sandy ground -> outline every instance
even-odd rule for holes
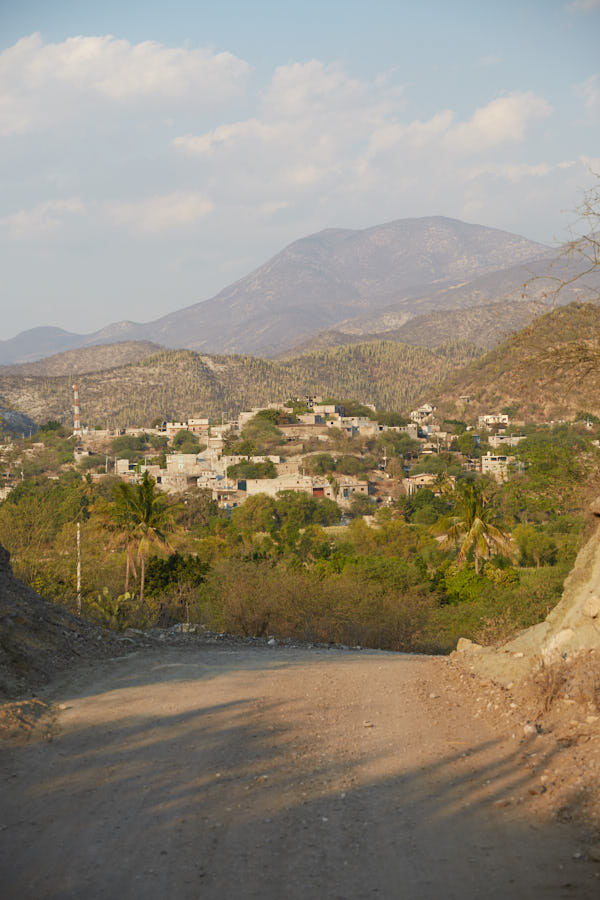
[[[77,670],[56,682],[48,695],[56,704],[57,713],[26,745],[4,747],[0,761],[0,894],[4,900],[50,900],[234,898],[347,898],[423,898],[509,900],[516,898],[599,898],[600,864],[579,859],[576,833],[567,825],[540,823],[505,798],[526,793],[534,775],[518,761],[523,758],[523,739],[500,734],[479,718],[453,681],[445,678],[445,660],[377,652],[257,647],[204,647],[136,652]]]

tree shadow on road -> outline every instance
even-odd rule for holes
[[[532,755],[535,737],[510,748],[495,739],[461,748],[448,743],[445,753],[430,755],[424,745],[420,764],[408,763],[399,748],[378,740],[376,729],[358,731],[346,750],[318,733],[305,703],[262,696],[249,668],[222,666],[207,700],[204,672],[185,671],[185,685],[178,667],[149,669],[146,677],[116,676],[108,693],[91,692],[80,709],[65,710],[62,728],[52,744],[36,743],[9,756],[3,768],[8,777],[2,810],[0,865],[4,900],[131,898],[179,900],[225,898],[408,898],[417,900],[495,898],[598,897],[594,865],[574,859],[570,836],[558,826],[535,825],[516,812],[552,761],[552,753]],[[279,677],[276,660],[268,676]],[[119,695],[119,713],[115,714],[115,694]]]

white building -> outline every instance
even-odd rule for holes
[[[506,481],[508,474],[509,458],[505,455],[495,455],[489,452],[481,457],[481,470],[482,474],[487,474],[492,476],[498,481]]]
[[[421,406],[415,410],[411,411],[409,415],[410,419],[414,422],[418,424],[424,421],[432,415],[434,411],[434,407],[427,403]]]
[[[501,425],[509,425],[509,419],[508,415],[500,413],[490,414],[482,415],[478,417],[478,427],[491,427]]]
[[[492,448],[497,449],[503,446],[517,446],[519,442],[525,439],[525,435],[516,435],[499,434],[495,435],[491,435],[487,441]]]

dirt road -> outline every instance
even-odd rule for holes
[[[99,898],[162,900],[246,898],[332,898],[487,899],[599,897],[599,865],[572,858],[578,847],[569,828],[528,822],[517,802],[503,807],[505,797],[526,794],[530,777],[517,763],[519,739],[494,737],[444,680],[444,660],[372,652],[244,647],[139,652],[83,670],[53,687],[53,699],[60,705],[52,740],[42,739],[3,752],[1,763],[0,848],[0,893],[4,900],[95,900]]]

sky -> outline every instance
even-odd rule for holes
[[[363,228],[400,218],[441,215],[515,232],[546,243],[561,242],[580,227],[576,211],[600,167],[600,0],[506,0],[502,3],[436,0],[417,3],[400,0],[276,0],[169,0],[93,0],[0,0],[0,340],[32,327],[49,324],[85,334],[118,320],[148,321],[210,297],[259,266],[292,241],[329,227]]]

